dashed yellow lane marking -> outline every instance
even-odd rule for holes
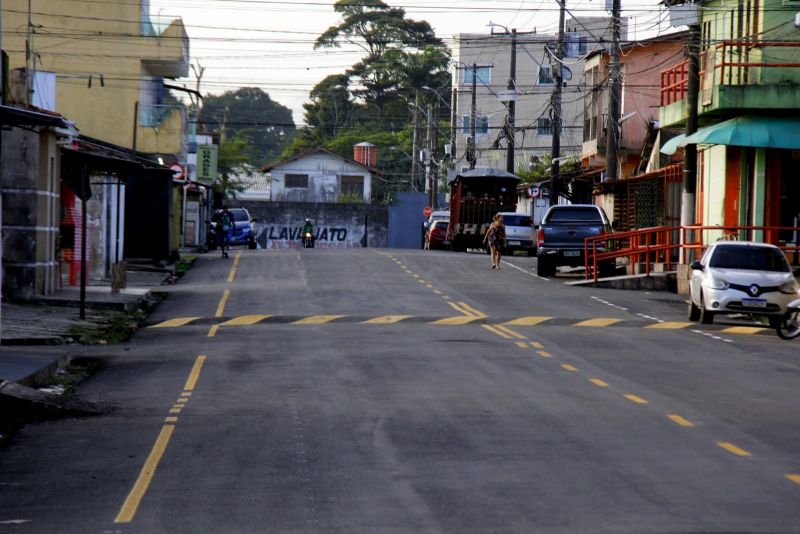
[[[785,474],[786,478],[798,484],[800,484],[800,474]]]
[[[193,391],[199,378],[201,372],[204,364],[207,358],[205,355],[199,355],[195,361],[185,384],[183,390],[189,392]]]
[[[733,444],[728,442],[717,442],[717,445],[727,451],[738,456],[747,457],[751,456],[751,453],[745,450],[740,448]]]
[[[420,275],[416,274],[413,274],[413,277],[416,278],[420,278]]]
[[[538,349],[542,349],[545,347],[539,342],[531,342],[530,345],[534,348]]]
[[[595,318],[582,321],[574,324],[573,326],[586,327],[604,327],[612,325],[623,321],[622,319],[608,318]]]
[[[514,339],[509,335],[503,332],[491,325],[481,325],[482,327],[483,328],[505,339]]]
[[[680,329],[688,327],[695,324],[690,322],[665,322],[661,323],[657,323],[644,327],[650,329]]]
[[[510,326],[535,326],[540,324],[553,318],[554,317],[542,316],[526,316],[509,321],[503,324]]]
[[[520,348],[525,349],[529,348],[528,344],[525,342],[519,341],[515,343]]]
[[[418,282],[422,284],[427,284],[427,281],[423,279],[419,279]]]
[[[245,315],[234,318],[223,323],[219,326],[236,326],[253,325],[273,316],[271,315]]]
[[[600,387],[609,387],[609,384],[602,380],[598,378],[591,378],[590,381],[591,382],[596,385]]]
[[[631,394],[627,394],[623,396],[629,400],[635,403],[640,404],[647,404],[650,402],[638,396]]]
[[[201,319],[201,317],[184,317],[182,318],[178,318],[172,319],[150,326],[150,328],[164,328],[177,327],[184,326],[196,320]]]
[[[568,371],[573,372],[577,372],[578,370],[577,368],[571,365],[567,364],[562,364],[561,367]]]
[[[741,334],[750,335],[759,333],[770,329],[759,327],[735,326],[737,327],[730,327],[720,330],[720,333],[737,334]]]
[[[363,322],[363,324],[395,324],[411,317],[413,317],[408,315],[387,315],[385,316],[377,317]]]
[[[216,334],[219,328],[219,325],[212,325],[207,335],[207,337],[215,337]]]
[[[183,404],[188,403],[189,399],[184,397],[182,397],[176,400],[177,404]]]
[[[433,285],[431,284],[426,284],[426,287],[430,288],[428,289],[433,289]]]
[[[165,418],[165,423],[177,423],[179,419],[178,417],[174,416],[169,416]]]
[[[294,322],[291,324],[326,324],[341,318],[345,316],[342,315],[317,315],[313,316],[310,316]]]
[[[178,407],[174,407],[169,410],[169,413],[174,414],[180,414],[180,413],[182,410],[182,408]]]
[[[518,339],[522,340],[527,339],[526,336],[520,334],[502,325],[498,324],[499,325],[494,325],[496,328]]]
[[[672,414],[671,414],[667,416],[667,417],[674,422],[679,425],[685,427],[691,427],[695,426],[691,422],[684,418],[678,415]]]
[[[546,358],[552,358],[552,355],[548,352],[541,350],[537,351],[537,352],[541,357]]]
[[[438,290],[435,290],[434,288],[434,293],[438,295],[442,295],[442,292]]]
[[[457,316],[449,317],[441,319],[428,323],[434,325],[447,325],[451,326],[456,325],[465,325],[478,320],[480,318],[474,317],[465,316]]]
[[[225,306],[228,299],[230,295],[230,289],[225,289],[219,303],[215,313],[215,317],[220,317],[223,315]]]

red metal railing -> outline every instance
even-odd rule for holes
[[[721,55],[715,55],[714,69],[720,69],[719,77],[714,82],[719,85],[736,85],[748,83],[748,68],[800,68],[800,62],[762,62],[748,61],[750,51],[754,49],[763,49],[775,47],[788,48],[800,48],[800,42],[748,41],[724,41],[716,45],[716,50],[721,50]],[[688,59],[661,72],[660,97],[660,105],[664,106],[684,100],[688,89]],[[734,79],[732,74],[734,68],[743,69],[740,76]],[[702,87],[705,70],[700,72],[700,87]],[[724,79],[727,67],[728,80]]]
[[[711,242],[721,239],[748,240],[775,244],[785,252],[789,253],[795,264],[800,260],[800,227],[750,226],[710,226],[694,225],[692,226],[657,227],[618,233],[612,233],[586,238],[584,246],[585,270],[585,279],[593,278],[596,282],[599,277],[599,265],[605,261],[615,261],[619,258],[627,259],[630,275],[640,265],[644,275],[650,276],[654,263],[663,263],[665,270],[671,271],[674,264],[689,251],[694,251],[697,258]],[[780,240],[781,232],[791,233],[794,241]]]

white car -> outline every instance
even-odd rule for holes
[[[784,253],[774,245],[752,242],[722,241],[710,245],[700,260],[691,263],[689,319],[711,325],[716,314],[750,314],[767,316],[772,327],[776,326],[789,303],[798,296],[798,283]]]

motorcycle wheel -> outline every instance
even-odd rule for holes
[[[779,337],[785,340],[790,340],[800,336],[800,311],[794,310],[795,311],[790,311],[783,315],[776,330]]]

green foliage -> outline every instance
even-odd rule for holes
[[[237,133],[232,137],[223,137],[220,143],[218,161],[218,179],[212,186],[214,193],[222,200],[233,197],[236,192],[244,191],[244,187],[236,178],[237,173],[248,170],[251,161],[248,152],[252,145],[251,132],[245,130]]]
[[[250,142],[243,153],[248,163],[257,167],[275,160],[295,135],[296,130],[290,109],[272,100],[269,95],[258,88],[245,87],[216,96],[208,95],[204,98],[203,105],[199,115],[199,121],[205,132],[223,132],[231,137],[246,133]]]
[[[340,193],[338,198],[338,202],[342,204],[364,204],[364,199],[362,195],[354,192],[350,192],[348,193]]]
[[[523,183],[535,183],[550,179],[551,175],[552,156],[548,153],[540,157],[534,156],[531,160],[527,169],[518,169],[517,175],[521,178]],[[580,169],[580,162],[573,160],[559,163],[559,173],[566,173]]]

